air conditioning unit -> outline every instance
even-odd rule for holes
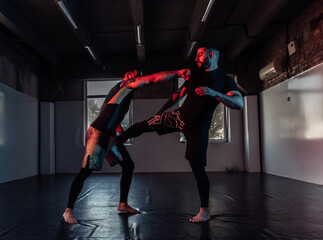
[[[276,59],[266,66],[262,68],[259,72],[259,75],[260,79],[264,81],[270,78],[272,78],[278,75],[283,72],[283,62],[281,58],[276,58]]]

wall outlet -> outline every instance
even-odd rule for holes
[[[297,50],[297,44],[295,40],[292,41],[287,45],[288,49],[289,56],[290,56],[296,52]]]

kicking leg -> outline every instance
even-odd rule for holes
[[[146,132],[150,132],[154,131],[151,127],[147,122],[148,121],[143,121],[133,125],[130,127],[119,136],[117,138],[118,142],[122,143],[126,142],[129,138],[132,138],[140,136],[141,134]]]
[[[162,113],[164,114],[156,115],[149,119],[135,124],[130,127],[118,137],[117,136],[118,143],[122,143],[126,142],[129,138],[139,137],[142,133],[149,132],[157,131],[159,135],[160,134],[163,134],[181,130],[184,126],[185,125],[181,118],[179,114],[179,110],[173,110],[173,111]],[[163,131],[167,130],[166,132]]]
[[[89,177],[92,172],[93,171],[85,168],[81,168],[81,169],[77,176],[75,177],[71,186],[67,207],[64,213],[63,212],[63,217],[66,223],[72,224],[77,223],[77,221],[74,216],[73,214],[73,210],[75,202],[82,189],[84,182],[85,181],[87,177]]]
[[[197,184],[199,194],[201,202],[200,210],[198,214],[189,220],[191,222],[204,222],[209,220],[210,218],[209,210],[208,206],[209,198],[209,192],[210,186],[208,177],[205,171],[205,167],[201,164],[193,162],[190,162],[190,165],[194,174]]]

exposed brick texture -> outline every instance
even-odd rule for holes
[[[10,52],[10,49],[6,49],[6,51],[0,53],[0,83],[4,84],[12,88],[25,94],[33,97],[38,99],[38,70],[37,66],[33,65],[28,59],[18,54]]]
[[[262,47],[259,55],[260,57],[260,62],[261,66],[265,66],[278,57],[284,58],[285,67],[286,66],[283,73],[277,76],[263,82],[263,86],[262,89],[267,89],[296,75],[323,62],[323,1],[315,1],[296,18],[290,22],[287,26],[282,27],[282,29]],[[288,56],[286,45],[293,40],[297,41],[297,52],[290,56]]]

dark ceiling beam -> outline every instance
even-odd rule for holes
[[[259,1],[258,5],[252,12],[246,22],[245,28],[244,35],[240,35],[235,38],[231,44],[229,48],[230,49],[227,54],[229,58],[234,58],[238,56],[247,46],[271,21],[288,3],[291,0],[268,0],[264,1]]]
[[[31,52],[35,51],[31,48],[29,48],[27,49],[19,44],[22,40],[19,39],[15,36],[8,36],[0,32],[0,42],[1,42],[17,53],[18,53],[27,58],[28,60],[36,65],[40,65],[43,57],[40,55],[36,55]]]
[[[145,50],[145,33],[144,28],[145,30],[144,23],[144,19],[143,4],[143,0],[131,0],[131,5],[133,18],[133,22],[136,40],[137,52],[138,60],[141,61],[145,61],[146,57]],[[140,31],[139,34],[141,34],[141,42],[139,42],[138,37],[138,30]],[[138,29],[138,26],[140,26],[140,29]]]
[[[59,9],[78,39],[84,47],[84,51],[86,51],[89,55],[93,61],[93,62],[97,64],[101,64],[100,54],[97,50],[92,44],[91,34],[90,27],[89,23],[86,20],[87,18],[83,8],[80,6],[79,1],[67,0],[53,0]],[[62,9],[59,3],[59,2],[63,2],[69,13],[73,19],[77,27],[77,30],[73,25],[68,18]]]
[[[205,29],[209,19],[205,19],[202,23],[202,17],[203,19],[205,13],[208,6],[210,4],[209,13],[208,15],[210,16],[217,2],[217,0],[197,0],[196,2],[190,22],[189,27],[189,33],[188,40],[186,43],[185,55],[184,57],[186,60],[189,59],[197,43],[201,37]]]
[[[18,37],[22,41],[23,41],[33,49],[41,56],[49,62],[53,64],[58,64],[59,60],[57,55],[47,43],[40,33],[35,29],[30,21],[13,5],[13,1],[7,0],[0,0],[0,22]]]

